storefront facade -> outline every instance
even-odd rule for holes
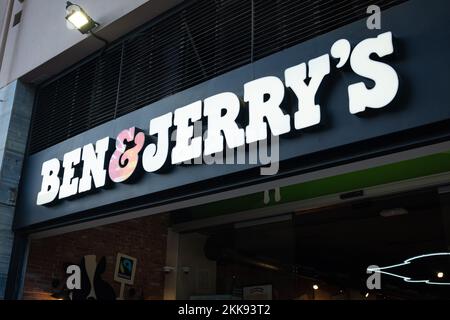
[[[450,143],[450,115],[446,90],[450,82],[448,5],[445,0],[429,5],[419,0],[402,1],[377,1],[382,10],[379,28],[371,28],[366,10],[371,3],[344,1],[338,5],[319,1],[301,3],[293,1],[186,1],[38,86],[14,216],[15,245],[8,277],[8,294],[11,298],[40,299],[90,298],[95,287],[95,298],[152,299],[387,299],[447,297],[449,211]],[[369,267],[394,265],[415,257],[434,258],[431,269],[413,269],[414,276],[392,277],[383,273],[383,289],[368,288]],[[80,265],[85,272],[84,281],[94,273],[88,289],[69,292],[65,285],[69,265]],[[134,268],[130,279],[120,278],[121,255]]]

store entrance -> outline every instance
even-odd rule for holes
[[[222,215],[211,211],[205,216],[199,206],[81,229],[46,237],[33,237],[30,241],[28,260],[22,295],[24,299],[87,299],[95,292],[95,299],[193,299],[250,300],[278,299],[283,300],[450,299],[450,247],[449,243],[450,209],[450,192],[444,188],[431,188],[411,192],[347,201],[339,201],[332,205],[312,207],[299,209],[300,202],[288,204],[289,210],[283,205],[272,205],[246,212],[231,212]],[[67,268],[71,265],[79,265],[82,271],[82,291],[78,292],[67,287]],[[178,223],[180,215],[189,222]],[[203,218],[192,219],[195,212]]]
[[[450,256],[432,254],[449,252],[448,227],[449,214],[445,195],[440,195],[436,189],[431,189],[348,203],[305,211],[292,211],[273,217],[211,227],[180,234],[179,241],[177,299],[296,299],[300,300],[391,299],[426,299],[450,297],[450,286],[446,285],[450,280]],[[393,275],[368,273],[369,266],[384,267],[401,264],[406,260],[420,256],[409,264],[388,270]],[[380,288],[373,290],[373,286]]]

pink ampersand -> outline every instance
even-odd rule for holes
[[[139,152],[143,149],[145,142],[145,135],[143,132],[139,132],[134,126],[132,128],[124,130],[118,135],[116,142],[116,149],[110,160],[109,167],[109,175],[112,181],[118,183],[123,182],[130,178],[136,170],[139,159]],[[127,149],[127,143],[134,142],[134,147]]]

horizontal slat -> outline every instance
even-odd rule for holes
[[[106,122],[148,105],[167,96],[186,89],[231,70],[345,25],[366,16],[366,8],[371,4],[379,4],[383,10],[406,0],[196,0],[189,3],[179,10],[129,36],[103,54],[75,67],[63,76],[59,76],[39,89],[30,138],[30,154],[35,153]]]

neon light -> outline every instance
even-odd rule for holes
[[[450,256],[450,252],[445,253],[437,253],[422,255],[410,258],[404,261],[403,263],[384,267],[374,268],[367,268],[367,272],[374,272],[384,274],[402,279],[406,282],[411,283],[423,283],[431,285],[441,285],[450,286],[450,283],[446,282],[436,282],[429,280],[413,280],[412,278],[403,276],[393,273],[385,271],[384,270],[403,266],[410,265],[412,261],[430,257],[441,256]]]

